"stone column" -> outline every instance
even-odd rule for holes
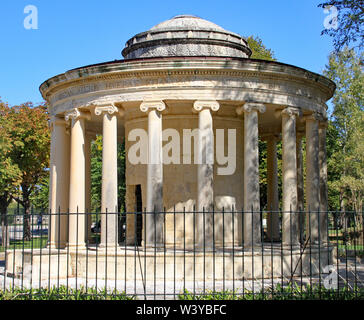
[[[140,106],[140,111],[148,113],[148,153],[147,176],[147,194],[145,223],[143,224],[147,231],[144,233],[146,237],[145,241],[147,246],[162,246],[164,241],[163,230],[164,218],[162,213],[163,211],[163,164],[162,141],[162,112],[166,107],[163,101],[153,101],[149,102],[145,101]]]
[[[300,115],[300,109],[288,107],[282,111],[282,180],[283,184],[282,207],[282,240],[284,245],[299,245],[299,216],[297,213],[297,169],[296,146],[296,117]]]
[[[86,232],[87,240],[91,240],[92,236],[91,229],[92,220],[91,211],[91,149],[92,135],[90,134],[86,134],[85,137],[85,207],[87,215],[87,230]]]
[[[307,233],[310,237],[309,243],[314,244],[318,243],[319,236],[318,231],[319,226],[318,225],[319,221],[318,214],[320,207],[320,182],[319,159],[319,140],[318,123],[319,117],[317,113],[313,113],[312,115],[306,117],[306,188],[306,199],[308,214],[306,223]]]
[[[69,156],[70,140],[69,133],[67,130],[67,122],[60,118],[53,116],[51,119],[51,142],[50,177],[50,202],[49,207],[51,213],[49,235],[49,244],[51,248],[65,248],[67,241],[67,230],[68,226],[67,222],[68,218],[67,214],[68,210],[69,188]]]
[[[101,207],[101,236],[100,247],[114,247],[118,245],[118,234],[117,230],[118,218],[118,204],[117,161],[117,117],[119,110],[116,106],[112,105],[108,106],[99,106],[95,108],[95,114],[98,116],[102,114],[103,116],[103,127],[102,172],[102,184]]]
[[[200,247],[212,248],[213,244],[213,222],[214,216],[213,212],[214,208],[213,180],[214,172],[214,145],[213,122],[211,111],[219,111],[219,103],[216,101],[195,101],[193,108],[194,112],[199,112],[199,126],[197,148],[198,155],[197,174],[197,186],[196,209],[198,212],[196,216],[196,236],[197,245]]]
[[[328,242],[328,233],[327,235],[328,227],[328,212],[327,214],[328,206],[328,200],[327,177],[327,166],[326,143],[326,139],[327,119],[322,118],[319,124],[319,150],[320,184],[320,241],[322,245]]]
[[[279,210],[278,183],[277,156],[277,144],[278,136],[273,134],[268,134],[265,138],[267,142],[267,209],[268,213],[267,220],[267,239],[270,241],[279,241],[280,239]]]
[[[236,113],[240,114],[244,113],[244,196],[244,246],[260,246],[261,240],[260,202],[259,181],[259,157],[258,134],[258,112],[262,113],[265,112],[266,108],[263,104],[257,103],[245,103],[244,106],[238,108]]]
[[[90,114],[79,110],[80,109],[76,108],[65,115],[66,122],[71,118],[71,144],[70,167],[70,183],[69,206],[69,245],[70,249],[81,248],[79,249],[85,248],[86,215],[85,214],[85,174],[86,170],[85,165],[85,119],[90,119]]]
[[[302,141],[303,133],[301,132],[297,132],[296,138],[297,169],[297,209],[299,213],[299,222],[300,238],[300,242],[303,243],[304,241],[305,220],[304,193],[304,179],[303,164]]]

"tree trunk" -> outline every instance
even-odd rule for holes
[[[29,204],[25,202],[24,210],[23,223],[23,233],[24,241],[30,241],[32,236],[31,233],[31,225],[30,208],[30,204]]]
[[[23,219],[23,237],[24,241],[30,241],[32,236],[31,231],[31,218],[30,209],[31,203],[30,205],[29,193],[25,190],[29,189],[24,186],[22,186],[23,191],[22,193],[24,210]]]
[[[347,228],[347,220],[345,206],[344,195],[342,190],[341,189],[340,196],[340,207],[341,215],[342,227],[345,231]]]
[[[1,224],[1,228],[2,232],[1,236],[2,242],[1,244],[3,248],[8,248],[10,244],[9,232],[8,228],[7,209],[9,202],[8,197],[6,196],[1,196],[0,199],[0,204]]]

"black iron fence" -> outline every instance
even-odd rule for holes
[[[349,212],[247,212],[223,209],[219,211],[181,211],[108,213],[36,213],[32,211],[30,215],[14,212],[2,217],[0,257],[0,290],[2,294],[22,291],[37,294],[48,292],[67,296],[78,292],[91,297],[109,297],[131,299],[246,299],[364,298],[364,242],[363,213]]]

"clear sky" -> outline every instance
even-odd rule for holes
[[[31,101],[37,104],[43,101],[38,88],[44,80],[73,68],[122,58],[121,53],[126,41],[137,33],[145,31],[159,23],[181,14],[192,14],[213,22],[226,29],[245,36],[256,35],[260,37],[265,45],[273,50],[278,61],[298,66],[321,74],[333,49],[331,38],[320,35],[326,15],[317,5],[322,1],[308,0],[179,0],[127,0],[105,0],[101,1],[83,0],[1,0],[0,11],[0,98],[11,105]],[[23,11],[27,5],[34,5],[38,10],[38,29],[25,29],[23,20],[30,14]]]

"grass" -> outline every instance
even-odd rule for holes
[[[203,295],[194,294],[186,290],[178,296],[178,300],[364,300],[364,288],[358,288],[350,289],[346,287],[338,290],[326,289],[317,285],[311,287],[308,285],[301,287],[298,285],[292,285],[284,287],[277,285],[273,290],[270,288],[263,291],[253,292],[245,289],[244,293],[229,291],[216,292],[210,291]],[[15,288],[8,290],[0,290],[0,300],[136,300],[135,295],[128,295],[123,292],[116,292],[109,293],[102,289],[89,288],[81,287],[78,289],[67,288],[65,285],[58,288],[54,287],[50,289],[25,289]]]
[[[7,250],[22,249],[31,249],[31,248],[35,249],[44,248],[46,245],[48,241],[48,236],[46,235],[42,235],[44,236],[37,237],[33,237],[32,240],[28,241],[18,240],[12,240],[10,241],[10,245],[6,247]],[[1,252],[5,251],[5,247],[0,246],[0,252]]]
[[[270,288],[263,290],[265,291],[253,292],[245,289],[244,293],[230,291],[220,292],[216,292],[210,291],[203,295],[195,295],[185,290],[185,293],[179,295],[179,300],[364,300],[364,288],[358,288],[350,289],[346,287],[337,290],[331,289],[327,289],[322,286],[316,285],[311,286],[309,285],[304,286],[294,285],[283,287],[277,285],[273,290]]]
[[[83,287],[77,289],[68,288],[64,286],[57,287],[59,288],[54,287],[50,289],[40,288],[42,289],[28,289],[14,288],[10,290],[0,290],[0,300],[134,300],[136,297],[127,295],[123,292],[108,293],[103,290],[97,290],[94,288],[88,288],[87,290]]]

